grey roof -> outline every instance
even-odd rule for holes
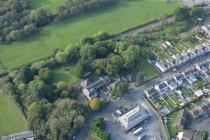
[[[128,112],[124,114],[124,115],[119,118],[120,123],[124,126],[126,130],[129,130],[137,125],[143,121],[147,118],[148,118],[149,114],[146,112],[146,108],[141,107],[143,106],[138,105],[138,106],[134,108]]]
[[[33,138],[33,131],[24,131],[24,132],[12,134],[10,135],[1,137],[1,140],[24,140],[28,138]]]
[[[165,83],[161,83],[159,86],[159,88],[160,90],[166,88],[167,88],[167,84]]]
[[[180,74],[176,76],[177,81],[178,80],[181,80],[185,78],[186,77],[182,74]]]
[[[167,83],[171,86],[174,87],[178,85],[176,82],[177,81],[173,78],[172,78],[168,80],[167,79]]]
[[[153,94],[158,92],[154,87],[152,88],[147,91],[149,95]]]

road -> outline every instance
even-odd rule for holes
[[[207,119],[200,121],[193,121],[191,125],[190,124],[190,128],[191,128],[198,131],[207,131],[210,135],[210,125],[206,125],[209,124],[210,124],[210,118],[207,118]]]
[[[170,16],[171,17],[166,17],[155,22],[150,23],[146,25],[141,26],[131,29],[128,30],[123,32],[116,35],[113,39],[117,39],[116,40],[124,38],[126,36],[131,35],[135,35],[141,32],[143,32],[147,30],[151,30],[155,28],[156,27],[163,26],[161,25],[168,24],[174,22],[174,17]]]

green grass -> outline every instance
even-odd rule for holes
[[[74,73],[74,68],[72,67],[67,68],[69,67],[64,67],[62,68],[58,68],[52,71],[52,82],[63,81],[69,84],[74,84],[79,80],[78,78]]]
[[[175,111],[173,112],[169,115],[168,115],[167,119],[168,117],[168,121],[167,125],[169,132],[170,135],[174,137],[175,135],[176,137],[177,133],[182,131],[183,130],[179,128],[175,128],[173,125],[177,117],[179,111]]]
[[[51,53],[53,48],[63,48],[70,44],[77,43],[82,37],[89,36],[99,31],[104,31],[115,34],[135,26],[143,24],[155,19],[163,17],[172,13],[176,8],[180,7],[180,4],[176,3],[177,2],[167,3],[162,0],[120,0],[119,4],[92,12],[88,13],[58,23],[54,23],[43,28],[41,31],[30,37],[21,41],[19,41],[9,45],[0,45],[0,59],[8,69],[14,68],[23,64],[29,63],[33,61],[47,56]],[[0,67],[0,72],[7,71]]]
[[[66,0],[29,0],[29,2],[32,8],[35,9],[41,7],[47,7],[47,8],[50,12],[54,14],[55,13],[57,12],[57,8],[60,4],[64,4]]]
[[[28,130],[27,125],[27,123],[22,113],[18,107],[14,102],[14,101],[7,96],[1,93],[0,94],[0,136],[6,135],[14,133],[23,131]]]
[[[148,63],[146,58],[142,56],[139,60],[139,65],[138,63],[140,71],[142,71],[144,74],[146,78],[145,80],[149,80],[153,78],[154,78],[159,75],[159,71],[158,73],[157,69],[155,69],[152,65]]]

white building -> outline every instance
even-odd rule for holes
[[[149,117],[149,115],[145,108],[139,105],[137,106],[125,114],[119,118],[119,123],[120,121],[121,125],[125,130],[126,131],[127,131],[131,129],[143,121]]]

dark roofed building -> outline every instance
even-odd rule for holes
[[[104,76],[106,77],[101,77],[96,81],[95,82],[90,84],[90,81],[89,83],[88,79],[81,82],[81,86],[83,87],[83,92],[86,97],[90,100],[95,97],[98,96],[99,92],[98,91],[102,88],[106,88],[110,82],[110,80],[108,76]]]
[[[160,96],[159,92],[153,87],[154,88],[149,89],[146,91],[145,92],[145,93],[147,97],[148,98],[152,101],[159,98]]]
[[[168,86],[171,90],[175,90],[178,86],[178,85],[175,79],[174,78],[170,78],[172,79],[167,80]]]

